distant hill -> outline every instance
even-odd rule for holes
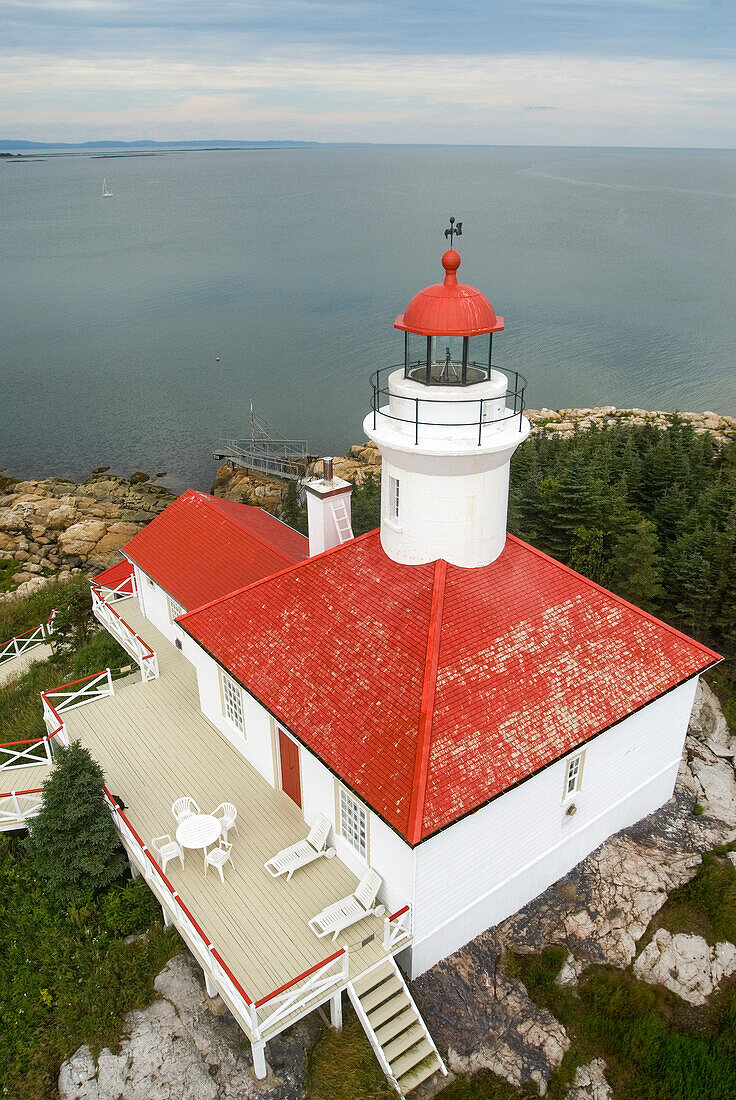
[[[204,141],[157,141],[145,140],[125,142],[121,141],[91,141],[74,143],[56,142],[37,142],[21,140],[0,140],[0,150],[54,150],[58,149],[79,150],[102,150],[119,149],[123,150],[146,149],[180,149],[184,148],[197,149],[228,148],[291,147],[307,147],[321,144],[316,142],[300,141],[250,141],[214,140]]]

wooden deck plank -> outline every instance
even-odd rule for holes
[[[26,652],[3,663],[0,667],[0,688],[24,674],[33,662],[47,659],[52,655],[53,651],[50,645],[44,643],[30,649]]]
[[[140,614],[136,601],[126,600],[120,609],[123,619],[157,651],[161,676],[145,684],[134,678],[116,682],[115,695],[75,710],[64,716],[70,738],[79,738],[103,766],[109,790],[125,799],[127,817],[148,845],[154,836],[176,832],[170,804],[183,793],[192,795],[205,813],[226,799],[237,805],[239,833],[231,832],[233,863],[225,867],[225,885],[213,869],[205,880],[201,852],[187,852],[183,871],[175,860],[166,869],[173,886],[251,997],[258,1000],[324,959],[344,944],[349,946],[351,978],[383,958],[383,921],[374,915],[345,931],[333,945],[331,938],[317,939],[306,922],[326,905],[353,891],[358,880],[339,859],[319,860],[297,873],[291,882],[270,878],[262,864],[281,848],[305,836],[308,830],[298,809],[284,793],[273,789],[201,712],[195,672],[184,656]],[[363,948],[360,941],[373,933],[374,939]]]

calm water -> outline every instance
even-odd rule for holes
[[[493,343],[498,362],[527,374],[529,406],[604,405],[736,412],[736,331],[733,313],[736,192],[736,152],[495,148],[323,148],[294,150],[206,152],[108,159],[79,156],[0,164],[0,219],[4,257],[0,303],[0,463],[13,473],[83,475],[107,463],[119,472],[168,470],[170,485],[208,488],[215,468],[210,451],[220,434],[245,434],[249,404],[288,435],[307,438],[314,452],[340,452],[361,438],[371,369],[400,360],[403,344],[392,323],[417,290],[441,277],[442,230],[452,212],[464,221],[462,278],[486,291],[507,328]],[[116,197],[101,199],[103,174]]]

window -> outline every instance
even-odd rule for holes
[[[568,759],[566,767],[566,771],[564,793],[564,799],[567,799],[580,790],[582,781],[582,776],[584,757],[585,753],[581,753]]]
[[[400,494],[400,485],[399,480],[391,475],[389,475],[388,480],[389,497],[388,510],[388,517],[395,522],[399,521]]]
[[[170,617],[172,624],[177,617],[186,613],[186,609],[179,603],[171,597],[167,596]]]
[[[223,708],[226,717],[240,732],[244,734],[244,724],[242,698],[242,689],[229,677],[223,674],[221,679]]]
[[[367,849],[368,829],[367,812],[344,788],[339,787],[339,805],[340,833],[357,852],[362,858],[367,859]]]

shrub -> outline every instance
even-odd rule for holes
[[[108,810],[103,799],[103,772],[88,751],[77,742],[57,753],[55,766],[43,784],[43,804],[38,815],[30,824],[28,851],[33,871],[51,894],[66,902],[75,897],[92,895],[121,877],[127,865]]]

